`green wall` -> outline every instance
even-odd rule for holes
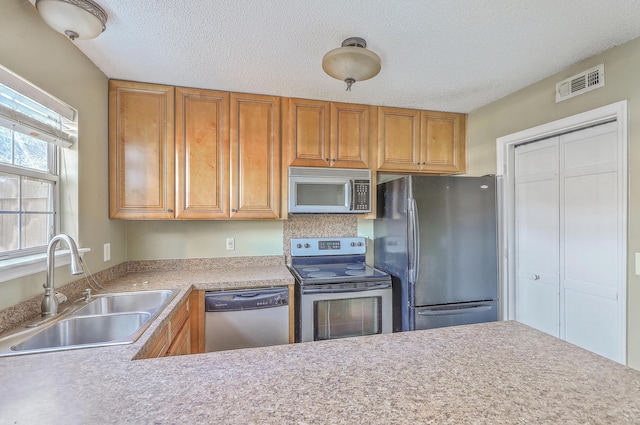
[[[127,223],[127,244],[128,260],[174,259],[243,256],[283,255],[283,221],[270,220],[268,221],[132,221]],[[226,240],[229,236],[235,239],[235,250],[226,251]]]
[[[126,242],[125,223],[108,220],[108,81],[105,75],[65,37],[53,31],[42,21],[33,5],[25,0],[1,0],[0,7],[0,63],[34,84],[77,109],[79,120],[79,141],[74,147],[65,151],[62,163],[64,189],[61,195],[61,232],[71,234],[81,246],[92,250],[84,256],[89,267],[93,273],[126,261]],[[0,283],[0,310],[43,292],[44,272],[28,277]],[[59,267],[55,276],[56,286],[60,286],[77,278],[69,275],[66,267]],[[103,243],[111,242],[111,261],[103,263]]]
[[[638,176],[640,168],[640,109],[637,105],[640,101],[640,37],[579,63],[555,75],[538,82],[469,114],[467,127],[469,170],[470,175],[481,175],[496,172],[496,138],[626,99],[629,101],[629,138],[628,167],[629,171],[628,254],[627,266],[628,274],[628,291],[627,295],[628,315],[628,365],[640,370],[640,277],[635,275],[635,252],[640,252],[640,195],[637,191],[640,180]],[[555,83],[593,67],[601,63],[605,64],[605,86],[563,102],[555,104]]]

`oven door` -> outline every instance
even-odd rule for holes
[[[339,285],[314,285],[301,288],[300,303],[299,342],[305,342],[386,333],[392,333],[392,292],[390,283],[374,283],[369,288],[356,290],[348,288],[349,284],[344,288],[335,288]]]

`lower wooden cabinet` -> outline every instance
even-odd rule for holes
[[[164,326],[161,330],[159,334],[143,355],[142,358],[150,358],[165,357],[166,353],[169,346],[169,326]]]
[[[168,356],[184,355],[193,353],[191,339],[191,325],[190,306],[191,296],[181,304],[176,312],[165,326],[160,331],[156,338],[142,356],[142,358],[154,358]]]

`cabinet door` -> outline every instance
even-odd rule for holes
[[[378,107],[378,170],[383,171],[397,171],[401,172],[412,171],[418,171],[420,168],[420,145],[419,141],[420,115],[420,111],[414,110],[384,107]]]
[[[281,165],[280,132],[280,97],[231,93],[230,126],[231,152],[231,218],[246,219],[270,219],[279,218],[280,211]]]
[[[465,115],[461,114],[424,111],[421,114],[421,171],[425,171],[441,173],[457,173],[464,172],[466,168],[465,145]]]
[[[155,219],[174,218],[174,88],[169,86],[110,80],[109,85],[109,156],[110,218]]]
[[[330,151],[330,102],[300,99],[286,99],[287,111],[285,117],[288,123],[287,127],[288,164],[295,166],[306,166],[327,167],[331,164]]]
[[[331,103],[331,167],[356,168],[368,168],[369,164],[369,113],[370,107],[367,105],[336,103]]]
[[[165,357],[166,353],[169,346],[169,331],[168,326],[164,326],[159,333],[155,340],[151,344],[146,351],[142,356],[143,359],[152,358]]]
[[[175,336],[170,347],[169,347],[167,351],[166,356],[173,356],[186,355],[191,354],[190,347],[190,331],[189,324],[187,321],[183,326],[178,332]]]
[[[176,184],[176,219],[206,219],[229,218],[229,94],[225,92],[183,88],[176,88],[176,159],[177,163]]]
[[[191,345],[190,336],[190,312],[190,299],[187,299],[183,304],[179,306],[178,310],[170,320],[169,329],[170,327],[171,340],[166,353],[167,356],[171,356],[182,355],[191,353],[190,349]]]

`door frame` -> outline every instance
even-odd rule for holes
[[[496,139],[497,162],[497,175],[502,182],[498,187],[499,228],[500,232],[499,240],[500,294],[501,298],[500,311],[502,320],[515,320],[516,299],[515,258],[515,244],[510,242],[515,240],[515,147],[521,144],[534,142],[563,133],[588,127],[616,119],[617,126],[619,174],[618,178],[619,220],[621,224],[618,229],[619,243],[618,249],[620,253],[618,266],[621,279],[618,285],[620,312],[619,323],[621,323],[619,339],[622,345],[619,351],[623,357],[621,362],[626,365],[627,353],[626,345],[627,321],[627,243],[628,179],[627,159],[628,153],[628,100],[618,102],[501,137]]]

